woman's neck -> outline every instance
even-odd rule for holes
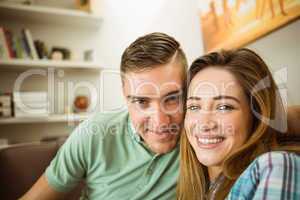
[[[213,167],[208,167],[208,173],[210,181],[210,182],[214,182],[215,179],[221,174],[222,170],[222,168],[218,166],[211,166]]]

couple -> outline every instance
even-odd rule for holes
[[[296,189],[299,185],[300,158],[293,152],[299,152],[299,147],[291,145],[285,146],[280,138],[285,138],[282,115],[284,115],[280,99],[276,92],[277,88],[267,67],[258,55],[248,49],[242,49],[208,54],[194,61],[187,75],[187,63],[184,53],[175,39],[163,33],[152,33],[136,39],[124,52],[121,61],[121,75],[123,91],[129,110],[118,113],[99,113],[79,125],[61,148],[43,175],[21,199],[61,199],[84,179],[85,184],[82,199],[126,200],[183,199],[189,200],[198,199],[249,199],[253,198],[298,199],[300,195]],[[269,83],[264,83],[255,91],[260,80],[269,77]],[[278,116],[278,110],[283,112]]]

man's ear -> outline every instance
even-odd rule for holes
[[[125,101],[126,103],[127,101],[127,99],[125,91],[125,82],[123,78],[121,76],[121,80],[122,94],[123,98]]]
[[[300,105],[295,105],[297,106],[292,106],[288,107],[287,112],[287,117],[288,129],[288,133],[293,134],[291,135],[296,135],[300,137]]]

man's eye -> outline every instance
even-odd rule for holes
[[[217,108],[217,110],[224,112],[226,111],[230,111],[234,109],[234,107],[230,105],[219,105]]]
[[[188,107],[187,105],[187,110],[193,111],[197,111],[201,109],[201,107],[196,105],[189,105]]]
[[[134,104],[145,105],[148,103],[147,100],[143,99],[134,99],[130,102]]]
[[[165,103],[175,103],[179,102],[180,96],[178,95],[174,95],[170,96],[165,99]]]

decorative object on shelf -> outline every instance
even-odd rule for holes
[[[63,56],[62,52],[58,51],[52,51],[50,57],[51,60],[55,60],[58,61],[63,60]]]
[[[74,102],[74,112],[78,113],[79,112],[86,112],[88,108],[90,103],[89,102],[89,98],[87,96],[81,95],[79,95],[75,97]]]
[[[84,61],[90,61],[88,62],[94,61],[95,55],[95,51],[91,49],[92,50],[88,50],[84,51]]]
[[[71,56],[71,51],[69,49],[62,47],[52,47],[51,54],[50,53],[50,58],[53,60],[70,60]]]
[[[76,0],[76,5],[77,9],[89,12],[91,11],[90,0]]]

